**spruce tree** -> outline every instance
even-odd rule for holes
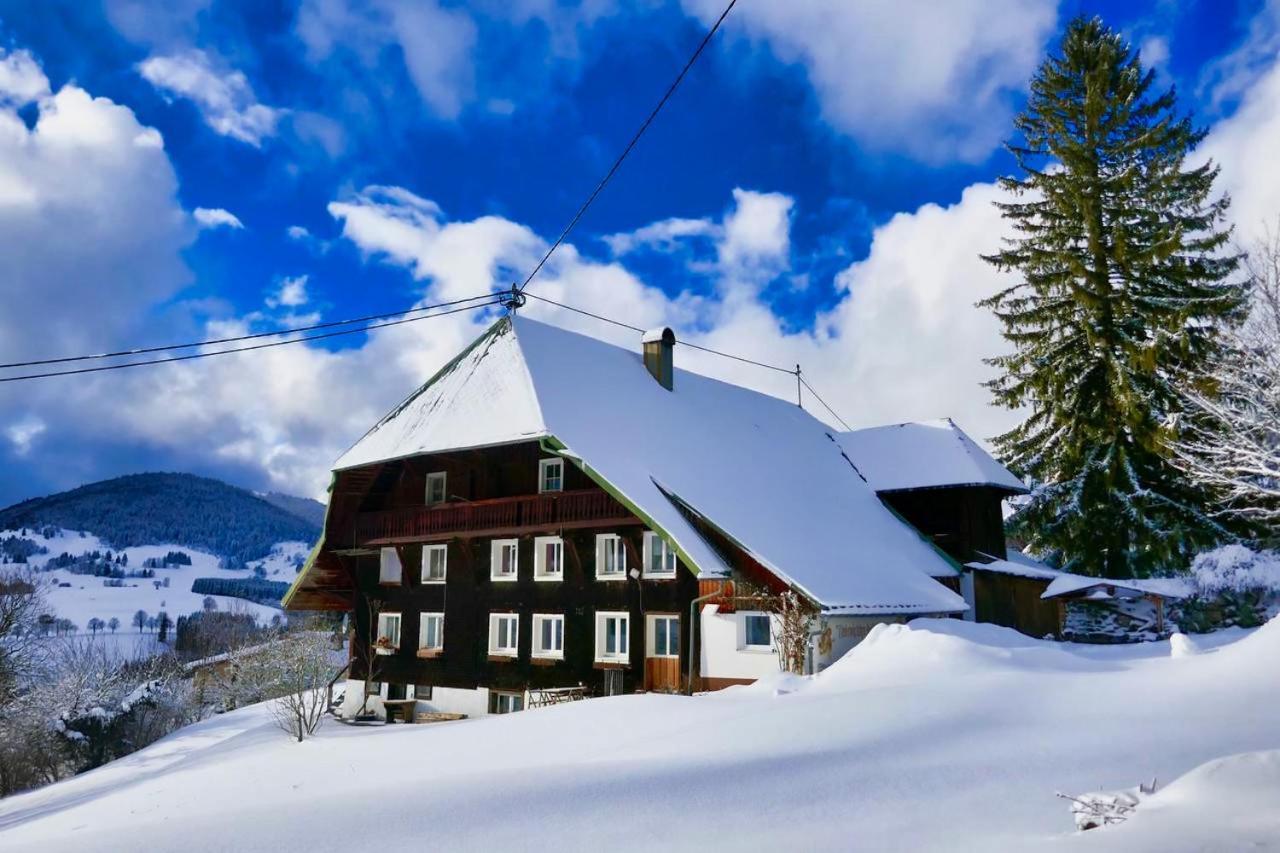
[[[1212,198],[1215,164],[1188,165],[1187,158],[1206,133],[1176,111],[1176,91],[1153,92],[1154,72],[1143,69],[1132,46],[1098,20],[1079,18],[1070,23],[1056,55],[1049,55],[1033,78],[1026,108],[1014,121],[1020,139],[1009,145],[1021,174],[1001,181],[1011,200],[998,204],[1015,233],[987,262],[1017,274],[1021,281],[979,304],[997,313],[1013,354],[988,360],[1003,373],[989,384],[1000,404],[1029,412],[1024,423],[995,440],[1005,461],[1037,484],[1027,505],[1013,519],[1014,532],[1068,570],[1113,577],[1141,576],[1182,562],[1221,534],[1205,510],[1208,501],[1171,462],[1171,433],[1178,409],[1178,392],[1220,351],[1219,326],[1240,316],[1246,288],[1232,279],[1240,258],[1228,250],[1227,196]]]

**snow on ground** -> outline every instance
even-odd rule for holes
[[[908,626],[880,626],[852,652],[816,679],[785,677],[703,696],[622,696],[455,723],[363,728],[326,724],[318,738],[298,745],[273,728],[265,707],[251,707],[203,722],[100,770],[0,803],[0,848],[9,851],[169,850],[494,849],[723,848],[739,850],[1234,850],[1280,843],[1280,759],[1273,750],[1280,746],[1279,620],[1186,657],[1172,657],[1167,641],[1082,654],[1079,647],[1032,640],[994,626],[920,620]],[[1127,825],[1076,834],[1068,805],[1053,794],[1129,788],[1154,776],[1167,786]]]
[[[185,546],[169,544],[157,544],[121,549],[127,554],[129,570],[142,569],[146,558],[163,558],[169,551],[182,551],[191,557],[193,565],[156,569],[156,582],[169,578],[169,587],[156,589],[152,579],[126,578],[123,587],[105,587],[103,578],[76,574],[61,568],[39,574],[52,582],[45,599],[57,617],[71,619],[87,637],[89,620],[95,616],[107,621],[113,616],[121,620],[117,635],[132,634],[136,639],[139,631],[130,624],[134,614],[139,608],[154,616],[163,609],[173,619],[202,609],[204,595],[191,592],[192,581],[201,577],[243,578],[253,576],[252,568],[229,570],[218,567],[219,558],[214,554]],[[92,551],[120,553],[118,549],[111,549],[93,534],[61,530],[46,538],[30,528],[25,535],[17,530],[0,531],[0,538],[10,535],[21,535],[47,548],[49,553],[32,556],[31,565],[39,567],[64,552],[77,556]],[[271,555],[250,565],[262,564],[269,580],[290,582],[295,578],[294,558],[299,555],[305,558],[310,546],[301,542],[283,542],[276,545]],[[214,596],[220,609],[253,613],[262,622],[269,622],[279,609],[229,597]],[[15,568],[11,565],[0,567],[0,571]],[[122,640],[107,640],[119,644]]]

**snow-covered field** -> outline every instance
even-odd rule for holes
[[[186,546],[158,544],[121,549],[127,554],[129,569],[140,569],[148,558],[163,558],[169,551],[183,551],[191,557],[193,565],[156,569],[156,581],[169,580],[169,587],[156,589],[151,579],[127,578],[123,587],[105,587],[102,578],[76,574],[59,568],[39,576],[52,582],[46,592],[46,600],[56,616],[72,620],[87,636],[89,619],[97,616],[105,622],[114,617],[121,621],[117,634],[138,636],[137,628],[130,624],[134,614],[140,608],[152,616],[164,609],[172,619],[200,610],[205,596],[191,592],[192,581],[201,577],[245,578],[253,575],[252,569],[230,570],[219,568],[216,555]],[[86,552],[111,550],[94,535],[62,530],[47,538],[29,529],[24,536],[47,548],[49,552],[31,557],[32,566],[40,566],[64,552],[77,556]],[[283,542],[276,545],[273,554],[261,561],[269,580],[292,582],[295,576],[294,559],[297,555],[306,556],[310,546],[301,542]],[[224,596],[213,596],[222,610],[236,609],[255,614],[261,622],[269,621],[278,609]],[[0,531],[0,538],[10,535],[21,535],[19,530]],[[119,639],[104,641],[118,644],[127,641]]]
[[[86,775],[0,803],[0,848],[7,851],[440,849],[1027,850],[1225,851],[1280,848],[1280,751],[1280,693],[1280,620],[1252,632],[1233,631],[1173,655],[1169,643],[1091,649],[1032,640],[994,626],[921,620],[909,626],[883,626],[823,675],[809,679],[789,677],[700,697],[624,696],[455,723],[365,728],[326,724],[318,738],[298,745],[274,729],[263,706],[251,707],[192,726],[141,752]],[[1132,787],[1155,776],[1164,787],[1125,825],[1075,834],[1067,804],[1053,795]]]

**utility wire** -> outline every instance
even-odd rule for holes
[[[493,292],[481,295],[425,306],[355,318],[331,321],[270,331],[184,343],[172,344],[102,353],[44,359],[0,364],[0,369],[5,369],[113,358],[237,342],[377,321],[416,314],[440,308],[463,304],[480,300],[493,300]]]
[[[810,392],[827,410],[844,427],[846,431],[851,431],[851,427],[831,408],[803,377],[797,373],[802,383]]]
[[[352,334],[434,318],[471,310],[500,303],[496,297],[488,301],[459,307],[436,313],[409,317],[372,324],[353,329],[344,329],[324,333],[221,350],[155,359],[118,363],[107,365],[4,377],[0,377],[0,383],[91,373],[206,358],[234,353],[252,351]],[[424,311],[436,306],[429,306],[413,310]],[[285,332],[264,333],[277,336]]]
[[[738,0],[730,0],[714,24],[706,34],[661,98],[638,129],[622,152],[554,242],[516,290],[518,293],[522,293],[573,229],[619,168],[678,87],[735,5]]]
[[[795,376],[826,409],[848,431],[852,429],[813,388],[800,372],[798,364],[796,369],[789,369],[703,346],[685,341],[677,340],[676,344],[763,368]],[[528,296],[543,302],[611,324],[643,334],[645,330],[633,325],[541,296],[529,292]]]

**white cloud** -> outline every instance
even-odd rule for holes
[[[34,415],[26,415],[8,425],[5,430],[5,435],[11,443],[15,455],[22,457],[28,456],[37,437],[46,430],[46,424],[42,419]]]
[[[709,218],[677,218],[673,217],[649,224],[633,231],[607,235],[603,239],[613,254],[620,257],[642,249],[650,249],[662,252],[673,252],[686,241],[692,238],[714,236],[718,231],[718,227]]]
[[[207,208],[197,207],[193,212],[193,217],[201,229],[215,229],[221,227],[236,229],[243,229],[243,224],[237,216],[222,208]]]
[[[1218,59],[1207,64],[1201,74],[1198,88],[1201,96],[1207,96],[1213,108],[1220,108],[1246,94],[1260,78],[1273,69],[1280,46],[1280,0],[1266,0],[1265,4],[1250,20],[1246,37],[1236,48]]]
[[[139,73],[156,88],[171,95],[191,100],[199,109],[206,123],[219,134],[259,147],[264,139],[274,135],[281,111],[259,103],[245,75],[241,71],[219,69],[212,58],[203,50],[191,49],[176,54],[152,56],[138,65]]]
[[[272,296],[268,297],[266,304],[272,308],[280,307],[295,308],[308,304],[309,296],[307,292],[308,275],[301,275],[294,277],[286,277],[281,280],[278,287]]]
[[[7,104],[19,106],[38,100],[50,93],[49,82],[35,59],[29,51],[19,50],[6,54],[3,48],[0,48],[0,106]]]
[[[1162,69],[1167,65],[1170,55],[1170,48],[1168,39],[1162,36],[1149,36],[1142,41],[1139,50],[1140,60],[1145,67],[1151,69]]]
[[[349,51],[358,58],[367,71],[376,72],[386,47],[391,44],[398,48],[406,70],[423,100],[438,117],[454,119],[475,95],[473,50],[476,42],[476,26],[465,10],[444,7],[435,0],[308,0],[298,10],[296,30],[313,62],[324,62],[340,51]]]
[[[945,4],[923,0],[812,0],[804,3],[759,2],[739,3],[726,23],[726,36],[739,33],[767,47],[779,61],[804,67],[827,121],[872,149],[905,153],[928,161],[982,160],[1007,132],[1011,94],[1025,88],[1057,21],[1057,0],[954,0]],[[723,10],[722,0],[681,0],[685,8],[708,26]]]

